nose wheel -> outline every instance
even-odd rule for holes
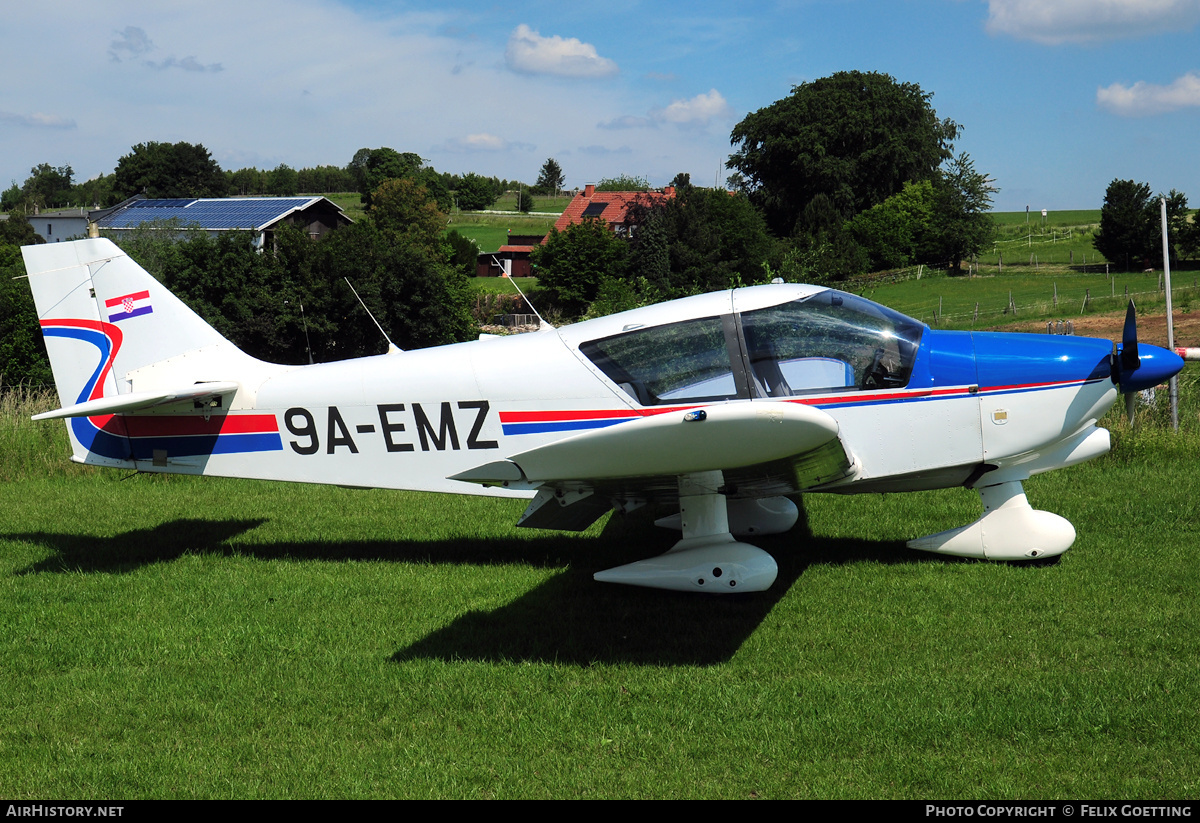
[[[958,556],[1001,561],[1028,560],[1060,555],[1073,544],[1076,534],[1070,522],[1056,514],[1034,509],[1030,506],[1020,481],[1010,481],[978,488],[984,510],[982,516],[969,525],[908,541],[909,548]]]

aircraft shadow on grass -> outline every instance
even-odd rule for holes
[[[768,592],[718,597],[598,583],[591,578],[594,572],[642,557],[670,543],[669,534],[645,529],[644,517],[612,518],[598,539],[549,534],[528,539],[460,539],[437,541],[323,541],[259,544],[240,543],[236,538],[267,522],[261,519],[231,520],[180,519],[106,538],[52,533],[5,534],[3,538],[46,546],[53,553],[16,574],[68,572],[130,572],[146,565],[174,560],[187,554],[239,555],[263,559],[364,560],[484,565],[520,563],[543,568],[568,568],[498,609],[469,612],[391,656],[395,663],[414,659],[559,662],[585,666],[595,663],[630,663],[652,665],[707,665],[729,660],[809,566],[855,563],[972,562],[908,550],[903,542],[813,537],[801,508],[801,522],[788,534],[760,538],[761,545],[778,559],[779,576]]]

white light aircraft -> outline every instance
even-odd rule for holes
[[[76,462],[135,470],[532,498],[518,526],[581,531],[609,510],[629,511],[647,502],[677,502],[680,514],[657,521],[683,534],[666,554],[595,574],[597,580],[685,591],[764,591],[777,577],[774,558],[737,537],[785,532],[799,514],[787,495],[799,492],[893,492],[965,486],[979,491],[984,513],[970,525],[907,542],[913,548],[975,558],[1018,560],[1061,555],[1076,539],[1073,525],[1055,514],[1031,509],[1021,483],[1034,474],[1086,461],[1109,450],[1109,433],[1095,424],[1120,395],[1158,384],[1183,368],[1183,360],[1163,348],[1137,344],[1131,305],[1123,343],[1063,336],[940,331],[858,296],[807,285],[765,285],[691,297],[541,332],[307,366],[274,365],[252,358],[227,341],[107,239],[24,247],[24,259],[63,407],[35,418],[65,418]]]

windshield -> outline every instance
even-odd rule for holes
[[[747,353],[759,397],[776,397],[829,389],[870,389],[903,387],[908,383],[923,327],[915,320],[855,295],[829,290],[806,298],[740,315]]]

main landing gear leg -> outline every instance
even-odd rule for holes
[[[907,542],[909,548],[973,558],[1005,561],[1026,560],[1056,556],[1066,551],[1074,542],[1076,534],[1070,522],[1053,513],[1031,509],[1020,481],[1009,481],[978,488],[984,510],[982,516],[972,524]]]
[[[761,549],[735,540],[730,531],[725,497],[717,491],[723,484],[722,471],[710,471],[679,476],[678,480],[683,537],[666,554],[596,573],[595,580],[671,590],[722,593],[763,591],[771,586],[777,575],[777,566],[773,558]]]

